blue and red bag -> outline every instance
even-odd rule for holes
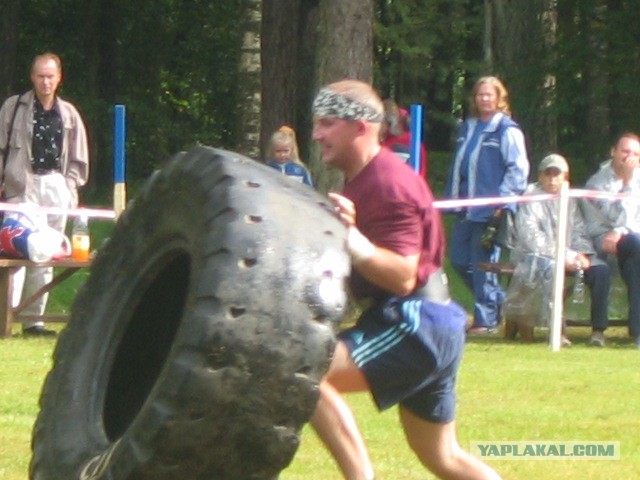
[[[39,225],[28,215],[20,210],[13,212],[5,212],[0,231],[0,255],[12,258],[23,258],[39,263],[69,256],[71,252],[71,246],[68,238],[63,234],[43,223]]]

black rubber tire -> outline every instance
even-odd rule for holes
[[[350,265],[343,247],[345,231],[323,196],[261,164],[227,151],[199,147],[175,159],[151,178],[117,223],[111,237],[93,263],[91,275],[75,299],[69,324],[56,345],[53,367],[46,380],[40,400],[41,409],[34,428],[30,477],[36,480],[107,479],[113,480],[273,479],[289,464],[299,444],[300,430],[313,413],[318,393],[317,385],[328,364],[335,342],[335,330],[346,309],[344,282]]]

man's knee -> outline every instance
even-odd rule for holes
[[[454,461],[456,449],[459,449],[457,442],[455,430],[455,422],[441,423],[430,422],[419,417],[405,407],[400,407],[400,416],[408,444],[424,466],[434,473],[438,474],[449,470],[452,461]]]
[[[637,257],[640,258],[640,235],[635,233],[631,233],[623,236],[618,243],[617,248],[618,252],[617,254],[619,258]]]
[[[609,265],[605,264],[596,264],[591,266],[587,272],[588,280],[591,284],[597,288],[608,288],[610,283],[611,275],[611,271]]]

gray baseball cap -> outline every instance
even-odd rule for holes
[[[558,154],[550,154],[543,158],[539,165],[538,170],[540,173],[550,168],[557,168],[560,172],[565,173],[569,173],[569,166],[567,160],[562,156]]]

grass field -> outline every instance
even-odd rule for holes
[[[570,334],[575,342],[573,347],[557,353],[550,352],[543,338],[545,332],[538,332],[539,342],[529,345],[504,341],[501,337],[471,339],[468,343],[459,378],[458,430],[461,444],[468,449],[470,441],[543,441],[615,441],[621,444],[621,460],[493,460],[489,462],[507,479],[640,479],[640,425],[638,391],[640,383],[639,352],[633,349],[622,328],[611,329],[608,335],[615,336],[606,349],[594,349],[585,345],[589,331],[584,328],[572,328]],[[42,381],[49,367],[54,339],[27,339],[16,336],[0,342],[0,474],[1,480],[25,480],[30,456],[30,433],[38,410],[37,401]],[[368,444],[379,479],[393,480],[430,478],[416,461],[406,446],[397,421],[395,408],[378,414],[367,395],[357,394],[348,397]],[[340,479],[332,460],[307,426],[303,433],[301,446],[291,465],[281,476],[281,480]]]
[[[461,445],[468,450],[470,441],[602,441],[621,442],[621,460],[488,460],[507,479],[521,480],[542,479],[640,479],[640,352],[634,350],[623,328],[612,328],[606,333],[611,338],[606,349],[597,349],[586,346],[589,333],[588,328],[570,328],[569,335],[575,343],[573,347],[554,353],[547,348],[544,331],[537,331],[538,343],[526,344],[506,341],[499,336],[469,339],[458,382],[458,431]],[[37,402],[42,383],[49,368],[55,340],[23,338],[19,334],[19,326],[15,326],[15,336],[0,342],[0,480],[23,480],[27,478],[31,430],[38,411]],[[376,468],[377,480],[430,479],[408,449],[399,426],[395,408],[379,414],[366,394],[347,396],[365,437]],[[301,445],[291,465],[281,474],[281,480],[329,480],[341,478],[331,459],[310,428],[305,427]],[[50,311],[67,311],[85,272],[75,276],[56,290],[50,301]],[[455,276],[451,276],[453,295],[468,308],[470,298]],[[108,233],[108,225],[91,226],[97,243]]]
[[[609,333],[620,336],[609,348],[596,350],[585,345],[589,331],[584,328],[574,328],[570,333],[577,344],[556,354],[549,351],[539,331],[540,342],[530,345],[508,342],[500,338],[471,339],[468,343],[459,379],[458,429],[461,445],[468,449],[470,441],[542,441],[619,441],[621,446],[620,461],[590,460],[493,460],[488,462],[506,479],[640,479],[640,451],[638,405],[638,352],[632,349],[621,328]],[[368,443],[377,472],[377,479],[430,479],[405,446],[395,410],[377,414],[366,395],[348,397]],[[282,480],[323,479],[340,479],[339,475],[312,431],[307,427],[299,453],[290,468],[281,476]]]

